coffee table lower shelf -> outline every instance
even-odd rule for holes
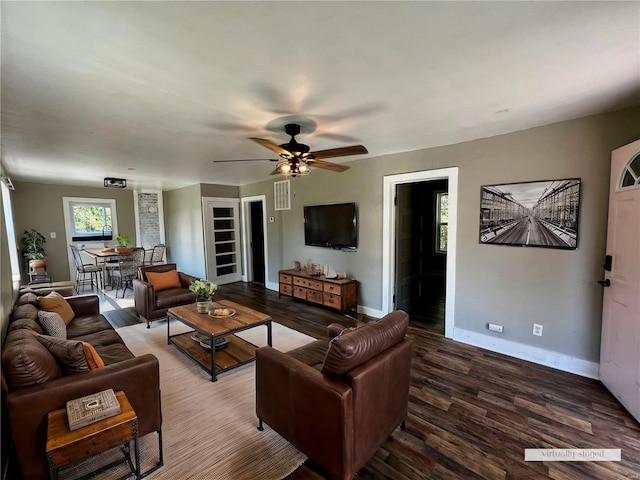
[[[216,376],[221,373],[251,362],[255,360],[255,352],[258,347],[249,342],[234,335],[230,334],[224,337],[229,342],[227,346],[223,349],[215,351],[215,373],[212,369],[212,351],[204,348],[190,337],[195,332],[191,331],[189,332],[170,336],[168,342],[173,344],[186,355],[212,375],[212,381],[216,381]]]

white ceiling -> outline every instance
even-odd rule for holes
[[[271,152],[246,139],[252,135],[283,143],[289,139],[277,131],[292,118],[316,126],[315,131],[297,138],[317,150],[363,143],[369,150],[369,157],[476,139],[640,104],[640,2],[24,2],[1,1],[2,162],[11,180],[100,186],[105,176],[127,178],[129,187],[171,189],[198,183],[240,185],[267,179],[275,164],[266,161],[216,164],[212,160],[274,157]],[[367,157],[342,157],[337,163]]]

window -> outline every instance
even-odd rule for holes
[[[448,228],[448,193],[442,192],[436,194],[436,236],[435,247],[436,253],[441,253],[445,254],[447,252]]]
[[[15,234],[10,191],[6,184],[3,181],[0,185],[2,198],[2,206],[4,214],[4,219],[6,231],[9,255],[12,279],[16,291],[20,281],[20,271],[18,253],[18,248],[16,244],[16,236]]]
[[[112,218],[112,207],[110,203],[90,202],[85,201],[77,202],[69,202],[71,235],[73,241],[89,241],[112,240],[113,236],[112,227],[113,223]]]

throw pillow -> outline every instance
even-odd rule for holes
[[[40,297],[38,301],[41,309],[46,311],[58,313],[62,318],[65,324],[68,325],[75,315],[69,303],[57,292],[52,292],[45,297]]]
[[[178,288],[182,286],[180,280],[177,270],[172,270],[165,272],[147,272],[146,275],[148,282],[152,284],[155,290],[155,291],[159,291],[164,290],[171,288]]]
[[[91,369],[85,355],[83,345],[81,341],[67,340],[55,337],[44,335],[38,335],[38,339],[47,349],[57,361],[65,375],[68,375],[90,371]]]
[[[67,331],[66,326],[61,316],[55,312],[50,312],[43,310],[39,310],[38,317],[39,322],[45,334],[50,336],[67,339]]]
[[[105,366],[104,362],[95,349],[92,345],[86,342],[82,342],[83,347],[86,359],[91,369],[101,368]]]

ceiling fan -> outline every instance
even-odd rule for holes
[[[267,139],[251,137],[249,139],[278,154],[280,158],[271,160],[279,163],[271,175],[278,174],[295,177],[299,175],[308,175],[311,167],[340,172],[347,170],[348,166],[325,161],[322,159],[364,154],[369,152],[363,145],[357,145],[310,152],[310,146],[296,142],[295,136],[300,134],[300,124],[290,123],[285,125],[285,132],[292,137],[288,143],[278,145]],[[254,161],[263,159],[247,159],[245,160],[214,160],[214,163],[219,163],[241,161]]]

